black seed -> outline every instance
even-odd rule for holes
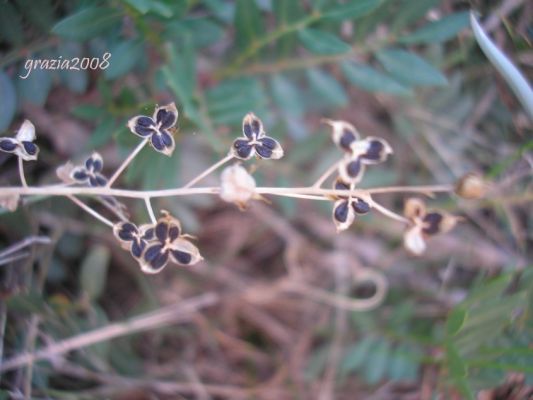
[[[103,167],[103,163],[102,161],[98,159],[94,159],[93,161],[93,165],[92,170],[97,173],[102,171]]]
[[[144,255],[144,259],[148,262],[150,262],[160,255],[162,250],[163,246],[159,244],[155,244],[157,245],[153,245],[147,249]]]
[[[256,138],[260,136],[259,135],[261,132],[261,123],[259,119],[255,118],[252,121],[252,131]]]
[[[180,231],[179,227],[176,225],[172,224],[169,229],[168,231],[168,235],[171,241],[173,241],[177,239],[179,237]]]
[[[255,145],[255,149],[258,155],[262,158],[267,159],[271,157],[272,155],[272,150],[264,146],[259,145]]]
[[[154,237],[154,228],[150,228],[146,230],[143,236],[143,239],[148,240],[152,240]]]
[[[78,181],[83,182],[87,180],[88,176],[87,172],[85,170],[79,169],[74,172],[72,176],[73,176],[74,179]]]
[[[246,159],[250,157],[252,152],[252,146],[248,144],[247,140],[238,139],[234,141],[233,146],[236,149],[238,157],[243,158],[241,159]]]
[[[143,240],[137,239],[135,239],[132,244],[131,249],[131,254],[136,258],[140,258],[145,247],[147,243]]]
[[[337,190],[350,190],[350,186],[341,180],[339,179],[338,178],[335,182],[334,189]]]
[[[134,128],[135,133],[136,133],[140,136],[145,137],[149,136],[155,133],[155,131],[153,128],[149,127],[145,127],[140,125],[136,125]]]
[[[103,176],[99,174],[95,174],[94,176],[90,176],[89,178],[90,182],[90,185],[94,187],[101,187],[106,185],[107,183],[107,179]]]
[[[163,129],[166,129],[172,127],[175,123],[177,119],[177,115],[174,113],[170,111],[163,109],[159,109],[156,115],[156,119],[158,124],[162,124],[159,126]]]
[[[158,151],[163,151],[165,146],[164,145],[163,143],[160,135],[156,133],[154,133],[151,137],[151,142],[154,148]]]
[[[90,157],[86,160],[85,165],[87,170],[91,171],[93,168],[94,159],[91,157]]]
[[[360,161],[361,160],[357,159],[353,161],[349,162],[346,168],[349,176],[354,178],[357,177],[360,171],[361,167]]]
[[[151,117],[144,116],[140,116],[136,121],[136,125],[140,126],[141,127],[146,127],[155,126],[155,124]]]
[[[17,148],[17,144],[16,142],[9,139],[4,139],[0,140],[0,149],[7,152],[11,152],[15,150]]]
[[[162,243],[164,243],[167,238],[168,234],[169,227],[167,223],[163,222],[158,222],[155,227],[155,234],[158,240]]]
[[[347,201],[343,201],[337,205],[334,211],[334,217],[337,221],[342,222],[346,222],[348,215],[348,203]]]
[[[134,224],[130,223],[124,223],[118,233],[119,238],[126,241],[129,241],[133,239],[133,233],[137,232],[137,228]]]
[[[168,260],[168,255],[169,257],[168,251],[165,252],[158,255],[149,263],[153,270],[159,270],[163,268],[166,264]]]
[[[264,137],[258,140],[261,144],[264,147],[268,149],[274,150],[278,145],[277,141],[269,137]]]
[[[172,255],[176,262],[186,265],[190,263],[192,259],[192,255],[186,252],[181,251],[177,250],[170,250],[172,251]]]
[[[357,198],[356,197],[352,203],[352,206],[354,210],[357,214],[365,214],[369,212],[370,210],[370,206],[368,203],[361,199]]]
[[[365,154],[364,153],[361,157],[369,160],[378,161],[382,159],[384,150],[385,148],[382,142],[378,140],[371,140],[369,144],[369,146]]]
[[[252,128],[251,124],[247,123],[244,123],[243,126],[243,132],[246,137],[250,139],[253,139],[253,135]]]
[[[426,225],[425,229],[423,227],[423,232],[429,235],[432,235],[438,233],[440,229],[440,223],[442,222],[443,218],[443,216],[439,213],[437,212],[427,213],[423,220]]]
[[[354,134],[348,129],[344,129],[339,142],[340,147],[344,149],[345,150],[350,151],[350,146],[352,142],[356,140],[356,138]]]
[[[25,150],[28,154],[33,156],[34,155],[37,153],[38,147],[33,143],[29,141],[22,141],[22,144]]]
[[[161,137],[162,141],[166,148],[167,147],[171,147],[173,142],[173,140],[169,133],[168,133],[165,131],[161,131]]]

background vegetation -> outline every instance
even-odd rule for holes
[[[0,398],[86,399],[91,398],[438,399],[525,399],[533,381],[533,327],[530,308],[533,303],[531,183],[532,155],[531,125],[515,98],[478,48],[468,26],[468,10],[479,11],[487,31],[521,69],[531,73],[533,5],[528,1],[380,0],[337,1],[333,0],[214,0],[0,1],[0,131],[10,135],[25,117],[35,122],[41,152],[39,161],[28,165],[30,185],[55,181],[55,168],[69,159],[79,160],[98,147],[110,172],[138,142],[124,125],[133,115],[150,113],[155,103],[177,102],[180,113],[176,151],[171,159],[143,150],[121,183],[138,188],[176,187],[225,155],[245,113],[252,111],[262,118],[269,134],[281,140],[287,156],[277,163],[258,163],[254,175],[260,184],[301,186],[309,183],[338,157],[320,118],[344,119],[356,125],[364,135],[383,136],[395,147],[393,160],[368,172],[361,186],[448,183],[475,169],[493,181],[493,196],[480,202],[438,197],[432,203],[466,218],[453,233],[434,240],[424,258],[412,258],[401,247],[401,227],[376,215],[361,217],[350,231],[336,236],[328,204],[282,199],[268,206],[257,204],[244,213],[211,197],[158,201],[157,206],[177,214],[189,232],[196,233],[207,261],[194,269],[167,269],[160,275],[147,277],[117,245],[109,231],[64,199],[41,199],[0,217],[0,242],[4,248],[35,234],[48,236],[52,244],[33,246],[18,260],[3,260],[0,270],[0,361],[56,343],[44,359],[0,375]],[[374,288],[342,278],[351,265],[382,271],[390,284],[385,303],[369,312],[349,312],[280,290],[294,264],[318,287],[364,299]],[[25,60],[101,56],[111,52],[110,67],[102,71],[34,71],[23,81]],[[17,182],[16,161],[1,155],[1,187]],[[136,220],[147,219],[142,204],[130,203]],[[389,207],[402,209],[402,197],[382,198]],[[86,344],[87,334],[97,335]]]

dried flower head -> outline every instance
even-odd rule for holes
[[[456,184],[455,189],[455,193],[459,196],[466,199],[479,199],[485,196],[488,188],[487,182],[479,175],[475,173],[468,173],[461,178]]]
[[[261,120],[252,113],[248,113],[243,119],[243,139],[235,139],[230,150],[230,154],[239,159],[245,160],[249,159],[255,155],[259,158],[264,159],[280,159],[284,153],[282,148],[278,141],[270,137],[266,136]]]
[[[38,146],[33,143],[35,139],[35,126],[28,120],[24,120],[15,137],[15,138],[6,137],[0,138],[0,151],[17,154],[17,156],[26,161],[36,160],[38,155],[39,150]]]
[[[113,226],[113,232],[115,236],[119,241],[124,249],[129,250],[134,258],[139,259],[144,251],[148,242],[154,239],[155,235],[153,226],[149,224],[142,225],[138,227],[131,222],[127,221],[125,222],[119,222]]]
[[[451,230],[459,220],[459,218],[443,211],[439,210],[426,210],[426,207],[422,200],[417,198],[409,198],[404,205],[404,215],[411,221],[411,225],[406,231],[404,235],[404,245],[407,250],[416,255],[420,255],[426,250],[426,240],[432,236],[445,233]]]
[[[181,265],[193,265],[203,259],[200,254],[198,248],[192,244],[182,232],[180,222],[166,211],[162,211],[163,217],[161,217],[153,227],[154,231],[154,236],[153,240],[149,241],[139,260],[142,272],[153,274],[160,272],[167,265],[169,261]]]
[[[250,199],[256,198],[255,187],[256,189],[256,183],[254,179],[245,168],[238,164],[235,164],[224,169],[221,175],[221,179],[220,196],[224,201],[237,204],[243,210]]]
[[[99,153],[93,152],[91,156],[87,158],[83,166],[77,166],[72,168],[70,172],[70,178],[76,183],[83,184],[87,184],[93,187],[104,187],[107,183],[107,178],[102,175],[103,165],[103,160]]]
[[[335,120],[323,119],[323,122],[329,125],[333,128],[332,131],[332,138],[334,143],[342,150],[348,153],[352,153],[351,145],[355,142],[360,140],[360,135],[356,128],[351,124],[345,121]]]
[[[334,204],[332,216],[338,232],[348,229],[354,221],[356,215],[362,215],[367,214],[370,210],[370,204],[361,198],[349,195],[350,196],[344,196],[335,196],[336,201]],[[355,184],[348,184],[339,177],[334,183],[333,188],[336,190],[343,190],[350,191],[355,188]]]
[[[127,126],[133,133],[145,139],[149,138],[151,146],[157,151],[168,156],[173,153],[175,146],[175,141],[170,131],[176,124],[178,117],[178,111],[174,102],[164,106],[156,107],[152,117],[146,116],[137,116],[129,120]]]

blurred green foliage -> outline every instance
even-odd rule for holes
[[[314,161],[318,170],[331,161],[324,147],[327,135],[312,135],[305,117],[350,111],[350,92],[356,88],[376,95],[397,96],[405,109],[428,112],[414,115],[400,112],[390,115],[394,131],[404,141],[419,140],[422,132],[443,140],[459,159],[472,159],[462,144],[459,129],[475,110],[477,87],[465,92],[465,82],[472,77],[452,68],[468,58],[477,67],[481,58],[469,54],[474,42],[470,39],[456,40],[469,22],[463,7],[433,22],[424,17],[429,10],[439,5],[439,0],[363,0],[348,2],[333,0],[296,1],[292,0],[187,0],[41,1],[17,0],[0,2],[0,131],[7,131],[26,102],[45,108],[51,91],[60,86],[80,99],[68,110],[71,115],[93,126],[90,140],[80,153],[115,142],[124,154],[137,143],[124,125],[132,115],[152,113],[154,102],[175,99],[180,111],[178,142],[190,132],[200,132],[199,138],[217,154],[223,154],[239,129],[243,115],[253,110],[276,135],[291,146],[291,161],[296,169]],[[343,353],[338,372],[340,380],[356,374],[371,387],[382,380],[415,381],[424,363],[441,365],[443,381],[472,399],[475,389],[497,385],[509,370],[527,373],[531,381],[533,357],[530,347],[532,330],[531,313],[533,279],[531,274],[506,273],[495,281],[481,280],[470,296],[439,319],[416,316],[416,301],[394,301],[407,293],[391,293],[383,311],[351,314],[350,324],[355,335]],[[99,300],[107,282],[109,251],[97,244],[86,250],[75,286],[83,293],[82,300],[73,300],[61,295],[48,296],[37,289],[9,298],[7,310],[24,315],[39,315],[48,334],[61,339],[107,324],[108,317]],[[149,152],[142,152],[127,172],[126,180],[143,188],[160,188],[174,184],[187,154],[178,153],[170,160]],[[123,375],[137,374],[143,363],[131,337],[115,340],[112,352],[107,342],[76,355],[82,364],[93,367],[103,360]],[[480,122],[489,142],[480,144],[476,154],[478,163],[498,176],[508,161],[494,162],[491,137],[505,135],[512,116],[499,99],[496,112]],[[102,71],[35,70],[24,80],[26,60],[102,57],[107,51],[111,54],[110,66]],[[64,265],[84,251],[84,244],[73,237],[61,239],[49,271],[52,284],[68,280]],[[316,348],[306,375],[311,380],[324,370],[329,343]],[[131,286],[143,294],[142,308],[157,308],[153,288],[138,274]],[[43,367],[34,372],[34,384],[46,391],[49,370]],[[371,182],[395,181],[397,170],[369,176]],[[287,215],[296,214],[294,201],[286,199],[280,204]],[[428,349],[442,348],[440,356],[428,355]],[[18,339],[15,330],[8,327],[6,337]],[[285,186],[291,177],[285,173],[278,183]],[[97,91],[96,100],[86,101],[85,95]],[[21,350],[25,344],[16,342],[11,347]],[[445,165],[448,160],[435,159],[436,164]],[[230,133],[216,130],[229,126]],[[521,149],[531,149],[531,141]],[[310,168],[299,168],[307,175]]]

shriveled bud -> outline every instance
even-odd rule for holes
[[[245,207],[246,203],[257,195],[255,193],[256,184],[254,178],[249,174],[245,168],[238,164],[231,165],[233,166],[225,168],[221,175],[221,185],[220,196],[224,201],[234,203],[238,205],[241,208]]]
[[[421,199],[412,197],[406,200],[404,206],[404,216],[409,219],[413,219],[423,217],[426,213],[426,208],[425,204]]]
[[[468,173],[461,178],[455,185],[455,193],[459,196],[466,199],[479,199],[485,196],[487,189],[487,184],[485,180],[479,175],[475,173]]]

